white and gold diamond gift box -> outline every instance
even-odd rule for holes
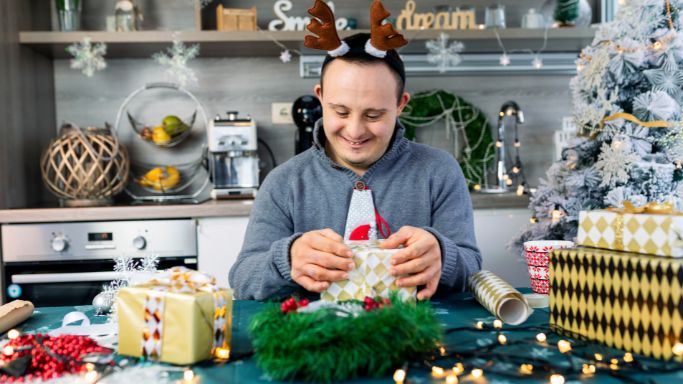
[[[369,241],[352,241],[346,242],[353,252],[353,260],[356,266],[354,270],[350,271],[348,279],[332,283],[327,290],[321,293],[321,299],[327,301],[335,301],[362,300],[366,297],[376,297],[389,298],[391,291],[397,291],[399,296],[403,300],[416,298],[416,287],[409,287],[399,288],[396,284],[397,277],[391,276],[389,272],[391,266],[390,262],[391,256],[401,249],[379,249],[379,241],[371,240]]]
[[[624,251],[676,258],[683,257],[683,216],[667,214],[623,213],[604,210],[596,210],[592,211],[580,211],[577,244],[586,246],[620,251]]]

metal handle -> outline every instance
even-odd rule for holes
[[[85,272],[83,273],[68,273],[46,274],[25,274],[11,275],[12,283],[20,284],[60,283],[72,282],[110,281],[123,278],[125,273],[119,272]]]
[[[112,249],[116,249],[116,245],[114,244],[87,244],[86,246],[85,244],[85,249],[92,250]]]

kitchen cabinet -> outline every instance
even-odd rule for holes
[[[197,231],[198,265],[199,270],[206,272],[216,277],[218,285],[224,287],[229,287],[228,278],[228,274],[231,267],[235,262],[241,249],[249,218],[246,216],[242,217],[221,217],[201,218],[197,219]]]

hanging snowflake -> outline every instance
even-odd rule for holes
[[[292,57],[292,56],[289,50],[284,50],[280,55],[280,60],[284,63],[288,63],[291,61]]]
[[[174,37],[172,48],[167,48],[167,53],[163,52],[157,53],[152,56],[155,61],[161,65],[167,67],[166,71],[166,75],[173,79],[182,86],[184,86],[189,83],[196,83],[197,79],[194,71],[187,66],[187,62],[197,56],[199,52],[199,45],[195,44],[187,48],[183,42]]]
[[[106,54],[106,44],[102,43],[97,43],[93,45],[89,37],[85,37],[81,43],[75,43],[67,47],[66,51],[74,57],[69,64],[72,69],[80,69],[85,76],[92,77],[95,71],[103,70],[107,66],[103,56]]]
[[[426,47],[429,52],[427,58],[430,63],[438,64],[440,73],[444,73],[449,66],[457,66],[462,60],[460,54],[464,48],[464,44],[458,41],[448,42],[449,36],[445,33],[441,33],[438,39],[434,40],[430,40],[426,42]]]
[[[602,179],[601,188],[606,186],[613,188],[619,184],[628,182],[629,178],[629,170],[631,165],[639,159],[637,155],[631,152],[631,146],[629,141],[626,139],[623,141],[614,140],[611,145],[603,142],[601,149],[602,153],[599,155],[598,160],[595,164],[595,167],[602,172]]]

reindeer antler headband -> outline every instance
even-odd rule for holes
[[[342,56],[349,52],[349,45],[339,38],[336,28],[334,14],[328,5],[323,0],[316,0],[314,6],[307,11],[313,16],[307,28],[311,32],[318,36],[307,35],[304,42],[305,46],[313,49],[326,50],[331,57]],[[371,31],[370,38],[365,45],[365,52],[380,59],[384,58],[389,50],[398,48],[407,44],[405,38],[395,30],[391,23],[381,24],[390,14],[384,7],[380,0],[374,0],[371,6]]]

